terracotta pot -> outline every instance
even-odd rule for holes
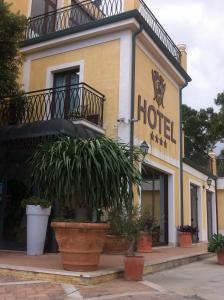
[[[127,251],[129,246],[129,242],[126,236],[124,235],[106,235],[106,237],[104,247],[104,253],[109,254],[118,254],[123,255],[121,254],[126,254]]]
[[[53,222],[51,225],[54,229],[61,256],[63,267],[65,270],[76,271],[92,271],[97,270],[101,253],[104,245],[106,232],[109,228],[108,224],[96,223],[87,223],[65,222]]]
[[[124,259],[124,279],[130,281],[141,281],[143,276],[144,264],[144,257],[142,256],[126,256]]]
[[[188,248],[192,247],[192,234],[189,232],[179,232],[179,246],[182,248]]]
[[[224,251],[219,251],[218,253],[217,251],[217,256],[218,264],[223,265],[224,265]]]
[[[152,235],[150,235],[150,234],[146,232],[142,232],[139,237],[137,243],[137,252],[142,253],[151,253],[152,251]]]

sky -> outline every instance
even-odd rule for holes
[[[215,107],[214,100],[218,92],[224,91],[224,20],[223,16],[224,8],[224,0],[149,0],[145,0],[148,6],[160,22],[164,28],[176,44],[186,44],[188,56],[188,73],[193,80],[188,86],[183,93],[183,102],[188,105],[196,109],[205,108],[211,106]]]

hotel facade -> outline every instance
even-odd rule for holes
[[[0,226],[0,248],[21,249],[25,247],[24,212],[19,207],[19,203],[27,188],[26,184],[29,174],[25,161],[35,149],[36,145],[47,139],[51,140],[60,134],[74,138],[81,137],[93,137],[102,135],[136,145],[147,144],[149,148],[141,167],[144,180],[140,194],[135,196],[135,202],[143,207],[148,208],[159,223],[157,237],[154,241],[155,245],[178,245],[177,227],[182,224],[197,226],[199,231],[194,237],[194,242],[206,242],[213,233],[224,232],[224,179],[217,177],[216,158],[213,152],[206,157],[200,153],[192,155],[189,151],[189,145],[182,131],[181,116],[182,91],[191,80],[187,72],[187,55],[185,45],[176,45],[147,6],[142,0],[104,0],[100,1],[58,0],[7,0],[13,3],[11,9],[15,12],[19,11],[29,18],[27,28],[21,50],[23,61],[19,80],[26,93],[27,105],[22,117],[16,119],[10,112],[10,99],[0,101],[0,149],[1,153],[0,170],[0,195],[1,199],[0,210],[1,217]]]

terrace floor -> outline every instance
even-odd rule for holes
[[[123,260],[124,256],[120,255],[108,255],[102,254],[100,261],[99,270],[91,272],[72,272],[63,270],[60,259],[60,254],[47,254],[40,256],[27,256],[25,252],[7,251],[0,251],[0,275],[11,275],[26,279],[56,281],[73,284],[78,284],[89,285],[96,284],[121,277],[123,272]],[[153,248],[153,252],[148,254],[144,254],[145,262],[144,273],[149,274],[203,259],[211,256],[212,254],[207,253],[207,244],[200,243],[190,248],[168,247],[161,247]]]

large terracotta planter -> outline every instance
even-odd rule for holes
[[[104,245],[106,232],[109,227],[107,224],[97,223],[87,223],[65,222],[53,222],[51,225],[54,229],[57,241],[61,255],[62,263],[65,270],[76,271],[92,271],[97,270],[101,253]]]
[[[137,244],[137,252],[142,253],[151,253],[152,251],[152,235],[148,234],[150,233],[145,232],[141,232],[141,233],[138,239]]]
[[[124,276],[125,280],[132,281],[141,281],[143,276],[144,264],[144,257],[142,256],[126,256],[124,259]]]
[[[219,251],[218,253],[217,251],[217,256],[218,264],[223,265],[224,265],[224,251]]]
[[[109,254],[126,254],[127,251],[129,246],[129,242],[126,235],[106,235],[106,237],[104,247],[104,253]]]
[[[188,248],[192,247],[192,234],[189,232],[179,232],[179,246],[182,248]]]

